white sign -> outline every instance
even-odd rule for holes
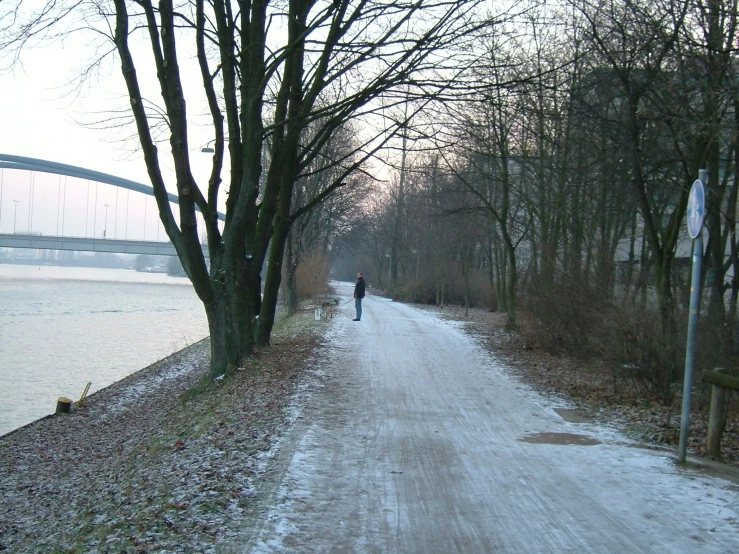
[[[321,319],[322,315],[322,311],[320,308],[316,308],[315,311],[315,315],[314,317],[316,321]]]
[[[700,180],[696,180],[693,184],[689,196],[687,210],[687,221],[689,236],[694,239],[700,234],[703,221],[705,214],[705,193],[703,184]]]

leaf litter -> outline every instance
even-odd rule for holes
[[[246,523],[256,518],[263,487],[270,479],[270,462],[279,447],[279,435],[300,416],[295,400],[303,372],[320,354],[327,322],[313,322],[312,314],[302,313],[277,325],[271,347],[260,348],[238,371],[214,383],[207,380],[210,351],[208,338],[89,396],[83,407],[66,414],[45,418],[0,437],[0,551],[24,553],[50,552],[69,553],[198,553],[219,552],[219,545],[235,541]]]

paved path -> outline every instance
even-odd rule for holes
[[[285,471],[274,502],[249,551],[253,552],[388,553],[642,553],[739,553],[739,486],[678,468],[670,455],[629,446],[620,436],[592,425],[567,423],[553,409],[553,404],[506,375],[505,369],[456,326],[414,308],[376,297],[367,297],[362,322],[351,322],[354,306],[350,303],[337,314],[331,332],[332,354],[314,382],[315,391],[285,448]],[[538,433],[574,433],[602,441],[593,445],[560,445],[522,441]],[[342,283],[340,293],[349,301],[353,289]]]

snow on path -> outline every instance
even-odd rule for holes
[[[353,304],[338,313],[330,333],[332,351],[318,377],[321,382],[294,433],[287,467],[274,504],[249,551],[256,554],[277,552],[442,553],[722,553],[739,552],[739,487],[721,479],[708,478],[676,466],[671,455],[631,447],[613,439],[613,433],[593,425],[569,424],[553,411],[553,404],[506,374],[503,367],[456,326],[410,306],[375,297],[367,297],[362,322],[352,322]],[[544,432],[586,434],[603,442],[592,446],[540,444],[521,441],[527,435]],[[352,288],[341,283],[342,303],[351,299]]]

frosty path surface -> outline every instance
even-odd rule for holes
[[[366,298],[362,322],[352,322],[353,302],[337,313],[331,330],[332,356],[319,371],[313,395],[285,449],[285,471],[275,499],[249,552],[420,553],[658,553],[739,552],[739,486],[676,467],[671,456],[629,446],[615,434],[592,425],[567,423],[553,409],[555,405],[507,376],[501,366],[452,323],[441,321],[413,307],[374,297]],[[528,443],[521,438],[543,432],[583,434],[603,442],[592,446]],[[352,287],[340,284],[343,303],[351,299]]]

